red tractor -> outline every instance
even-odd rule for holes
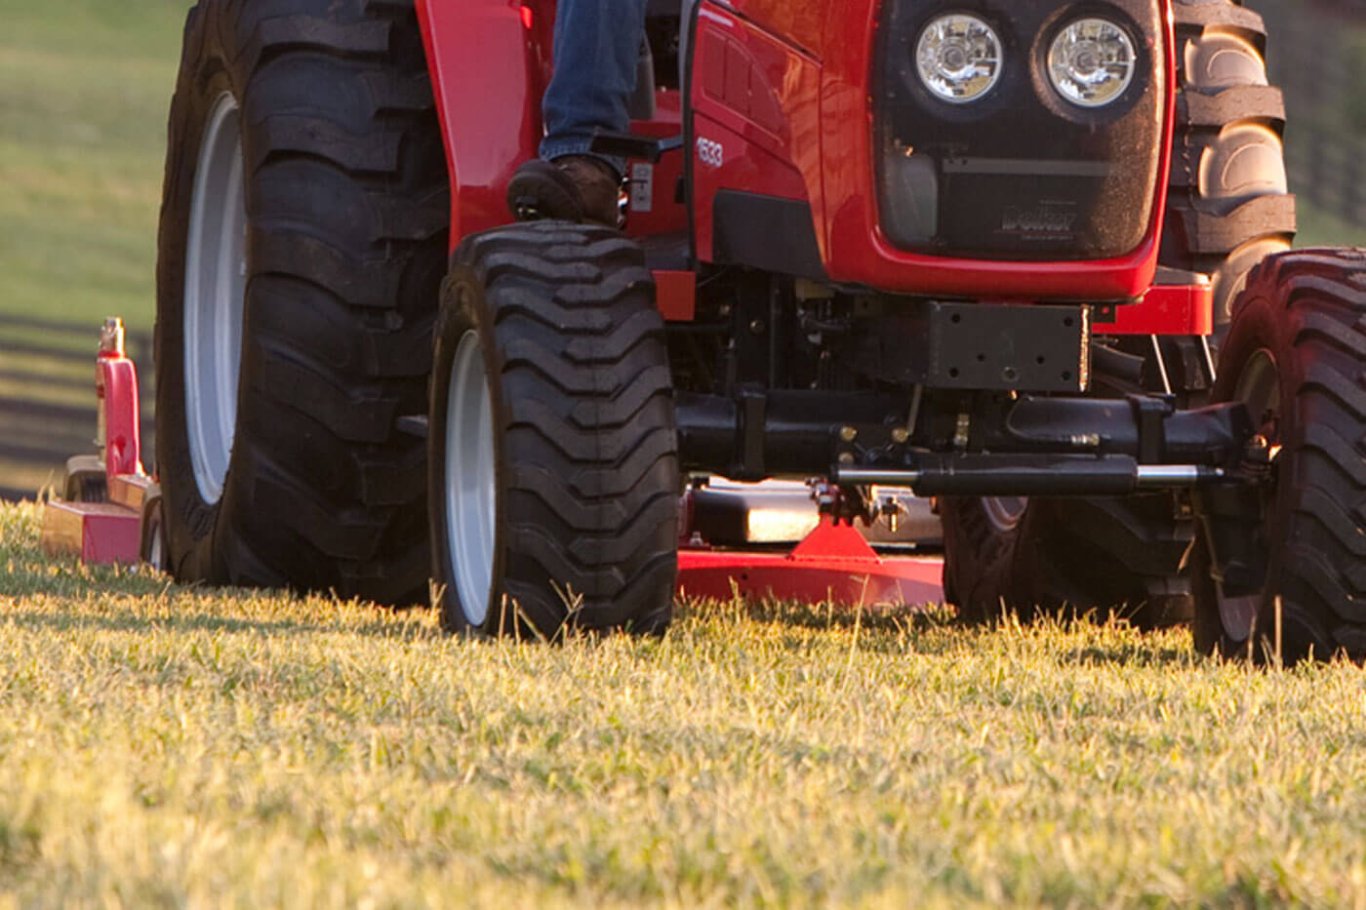
[[[651,4],[631,134],[599,136],[600,150],[633,159],[621,231],[556,222],[513,224],[504,198],[514,168],[537,153],[555,7],[547,0],[204,0],[190,14],[172,115],[159,262],[157,441],[167,565],[182,580],[320,589],[402,604],[438,594],[449,629],[551,635],[564,627],[658,633],[670,620],[688,477],[817,478],[820,507],[836,521],[868,521],[889,510],[886,486],[934,498],[944,522],[946,597],[972,620],[1010,611],[1122,609],[1147,626],[1192,620],[1202,650],[1257,655],[1273,637],[1286,658],[1366,653],[1366,253],[1289,251],[1296,223],[1282,156],[1283,98],[1267,83],[1261,18],[1235,0],[676,0]]]

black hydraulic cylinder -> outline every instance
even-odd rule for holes
[[[1143,490],[1197,487],[1223,479],[1223,469],[1190,465],[1144,467],[1128,456],[1030,455],[941,455],[920,453],[913,458],[913,467],[903,470],[888,470],[839,467],[834,474],[838,483],[858,486],[875,485],[910,487],[918,496],[1124,496]]]
[[[715,472],[737,480],[756,480],[783,475],[813,476],[829,470],[841,426],[879,424],[905,418],[906,402],[894,396],[813,391],[767,391],[741,394],[736,398],[679,392],[676,399],[679,446],[684,470]]]
[[[940,411],[936,430],[923,423],[918,437],[906,439],[907,400],[900,395],[802,390],[742,390],[734,397],[678,392],[676,399],[680,452],[684,470],[721,474],[737,480],[760,480],[768,477],[837,474],[846,469],[919,472],[917,489],[926,494],[987,495],[1006,488],[1022,495],[1124,495],[1151,482],[1176,487],[1182,483],[1150,468],[1174,466],[1228,471],[1235,468],[1255,430],[1243,404],[1224,404],[1191,411],[1176,411],[1169,399],[1147,395],[1111,400],[1070,397],[1024,397],[999,410],[962,415]],[[970,432],[971,450],[946,452],[945,421],[955,417]],[[903,430],[901,440],[893,445],[893,430]]]
[[[1240,403],[1224,404],[1195,410],[1176,411],[1152,396],[1135,396],[1129,399],[1023,398],[1011,408],[1002,433],[988,436],[987,447],[993,451],[1018,453],[1083,451],[1099,454],[1130,454],[1144,463],[1223,465],[1255,433],[1245,408]]]

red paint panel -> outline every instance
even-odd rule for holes
[[[733,189],[787,199],[806,200],[808,188],[800,172],[787,161],[760,148],[744,135],[710,118],[699,115],[694,118],[694,132],[698,142],[714,143],[724,150],[723,164],[716,166],[693,161],[694,191],[696,210],[695,241],[696,254],[701,261],[714,261],[714,205],[716,194],[723,189]],[[692,153],[696,159],[698,153],[695,147]]]
[[[142,474],[142,465],[140,459],[140,401],[136,369],[132,361],[121,355],[101,355],[97,361],[96,391],[101,412],[106,471],[109,476]]]
[[[141,519],[138,513],[117,505],[105,503],[76,503],[53,501],[44,508],[42,546],[45,553],[54,556],[77,556],[86,564],[98,565],[115,563],[136,564],[140,558],[141,536]]]
[[[844,7],[844,0],[820,3],[789,0],[718,0],[717,6],[748,20],[760,29],[776,36],[781,36],[784,42],[807,55],[819,56],[827,40],[827,17],[838,14]]]
[[[819,49],[824,75],[821,96],[822,143],[825,150],[824,171],[828,216],[825,223],[827,271],[834,280],[909,293],[1028,299],[1134,299],[1146,293],[1155,276],[1170,165],[1169,156],[1164,156],[1158,177],[1153,220],[1145,239],[1131,255],[1102,261],[1043,263],[1017,263],[951,259],[909,254],[895,249],[880,232],[874,177],[869,81],[875,56],[878,0],[845,0],[827,22],[824,41]],[[1169,93],[1162,148],[1170,148],[1174,117],[1175,93]],[[1168,85],[1175,85],[1174,37],[1169,28],[1166,52]],[[1164,0],[1164,19],[1170,23],[1170,0]]]
[[[1210,284],[1185,286],[1154,286],[1140,303],[1096,309],[1093,333],[1104,335],[1210,336],[1213,332],[1213,290]]]
[[[717,4],[705,3],[699,14],[694,64],[702,78],[694,82],[694,148],[687,151],[693,157],[696,239],[697,254],[704,262],[713,260],[713,208],[715,193],[727,189],[806,201],[819,223],[823,200],[821,169],[819,109],[820,68],[812,58]]]
[[[787,0],[729,0],[705,4],[699,28],[721,29],[726,18],[742,24],[723,28],[729,34],[752,34],[767,29],[784,40],[768,37],[809,62],[820,74],[818,111],[813,118],[805,113],[803,101],[779,92],[787,122],[796,125],[796,112],[802,111],[802,123],[817,123],[820,137],[801,137],[800,147],[816,152],[815,160],[802,154],[789,157],[808,187],[821,189],[810,194],[827,271],[833,279],[898,292],[1028,300],[1047,299],[1136,299],[1149,291],[1155,272],[1171,161],[1165,157],[1160,169],[1154,218],[1144,242],[1130,255],[1103,261],[1043,263],[1021,263],[962,260],[908,254],[893,247],[880,232],[872,148],[873,128],[870,92],[880,0],[843,0],[839,3],[795,4]],[[1174,34],[1168,33],[1166,51],[1168,84],[1175,84]],[[1173,92],[1166,114],[1164,149],[1170,147],[1175,101]],[[1163,0],[1164,18],[1170,21],[1170,0]],[[746,37],[747,47],[760,40]]]
[[[696,273],[691,271],[674,271],[658,270],[653,272],[656,288],[657,307],[666,321],[673,322],[690,322],[695,319],[696,309]]]
[[[807,603],[833,602],[845,606],[885,604],[941,604],[943,560],[932,558],[880,558],[853,527],[824,522],[789,554],[682,549],[679,555],[678,588],[686,596],[728,600],[738,591],[743,597],[791,600]]]

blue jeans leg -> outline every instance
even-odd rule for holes
[[[644,36],[646,0],[559,0],[554,39],[555,71],[542,103],[546,134],[540,149],[541,157],[548,160],[571,154],[590,154],[592,138],[598,132],[626,132],[629,128],[628,103],[635,86],[638,59]],[[625,172],[625,161],[599,155],[621,174]]]

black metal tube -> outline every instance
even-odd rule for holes
[[[1060,456],[964,456],[917,457],[918,467],[907,470],[837,468],[836,482],[853,486],[881,485],[911,488],[917,495],[1014,496],[1127,495],[1138,491],[1198,487],[1224,478],[1222,469],[1190,465],[1143,467],[1127,456],[1112,456],[1101,459]]]
[[[1004,495],[1005,486],[1022,495],[1123,495],[1145,486],[1139,467],[1232,468],[1255,432],[1245,409],[1240,403],[1176,412],[1165,400],[1147,395],[1121,400],[1066,398],[1024,398],[1013,404],[1004,420],[977,414],[973,431],[980,449],[971,454],[929,454],[890,447],[891,428],[904,428],[909,406],[908,396],[845,392],[741,390],[736,398],[680,392],[676,397],[680,453],[684,470],[716,473],[739,480],[756,480],[778,475],[826,475],[839,457],[858,457],[860,467],[925,473],[923,492],[962,495]],[[1155,476],[1151,482],[1163,487],[1182,485]]]
[[[1071,456],[935,455],[918,455],[914,468],[902,474],[887,471],[885,477],[870,480],[871,472],[839,471],[835,476],[839,483],[860,484],[875,483],[911,485],[917,495],[982,496],[1085,496],[1128,495],[1138,490],[1138,464],[1127,455],[1092,458]]]
[[[836,441],[841,428],[850,425],[885,425],[890,421],[904,426],[908,401],[895,396],[814,391],[772,391],[738,399],[681,392],[675,396],[680,449],[683,470],[716,472],[740,481],[779,475],[820,475],[828,472],[836,451]]]
[[[1059,398],[1024,398],[1014,405],[1005,422],[1004,433],[987,442],[993,452],[1083,452],[1139,456],[1143,442],[1141,424],[1135,405],[1128,400]],[[1243,404],[1234,403],[1187,411],[1171,411],[1160,424],[1161,463],[1221,465],[1227,462],[1231,454],[1239,453],[1254,431]]]

